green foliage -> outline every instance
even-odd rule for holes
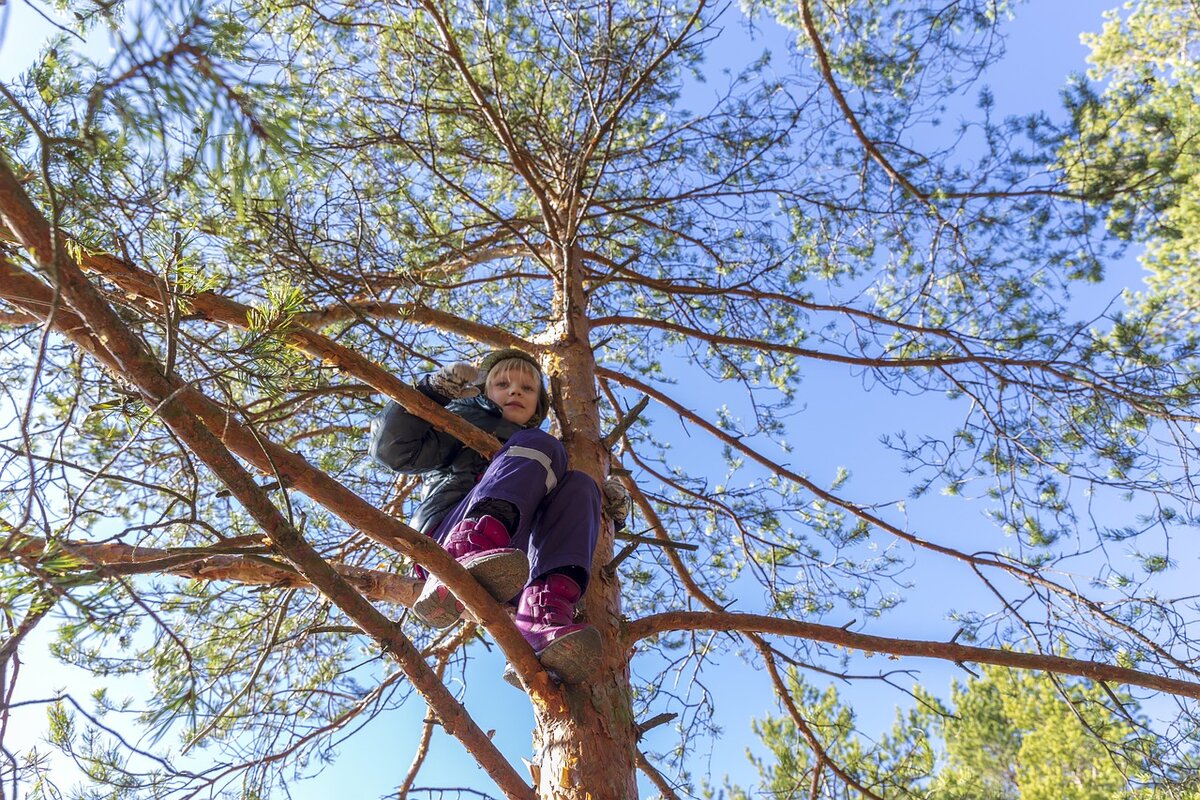
[[[922,796],[935,762],[934,738],[930,713],[911,713],[898,717],[891,731],[876,742],[871,742],[856,735],[854,712],[841,701],[836,690],[831,687],[822,691],[800,680],[794,671],[789,671],[788,683],[804,722],[804,729],[798,728],[788,717],[768,718],[754,723],[753,730],[771,754],[770,760],[749,752],[751,760],[758,768],[765,788],[773,794],[812,797],[814,769],[818,774],[815,780],[821,798],[862,797],[861,788],[883,797]],[[851,778],[859,789],[843,785],[835,770]],[[734,788],[731,796],[739,798],[752,796],[743,790]],[[933,698],[921,694],[919,700],[938,708]],[[815,740],[823,752],[819,756],[809,743]]]
[[[79,30],[113,24],[123,36],[107,64],[81,54],[69,36],[51,41],[0,103],[0,145],[32,198],[72,238],[68,253],[111,252],[159,279],[154,297],[130,296],[112,276],[90,275],[122,321],[174,373],[267,439],[293,449],[334,480],[400,517],[411,511],[421,486],[395,483],[365,458],[366,421],[383,401],[361,378],[298,353],[287,334],[307,325],[404,379],[515,337],[561,349],[586,344],[605,378],[572,391],[595,402],[599,419],[559,419],[570,442],[588,445],[647,394],[654,400],[613,451],[647,497],[630,530],[672,538],[696,550],[636,547],[616,569],[622,610],[631,617],[712,603],[735,610],[873,629],[910,596],[934,601],[926,618],[971,642],[1008,642],[1033,619],[1042,635],[1143,670],[1174,673],[1196,648],[1191,600],[1176,590],[1196,519],[1194,411],[1200,391],[1193,313],[1194,68],[1191,49],[1173,57],[1174,30],[1194,31],[1181,5],[1145,0],[1094,39],[1097,87],[1074,86],[1062,124],[1046,113],[1000,121],[986,80],[1013,4],[991,0],[830,0],[812,3],[814,37],[793,2],[745,3],[790,27],[798,45],[783,53],[742,35],[735,10],[673,2],[401,2],[72,4]],[[0,494],[5,522],[0,591],[15,630],[60,599],[53,655],[103,679],[144,674],[155,696],[144,708],[102,698],[53,708],[54,745],[93,771],[80,791],[156,798],[211,792],[205,778],[174,763],[132,766],[81,707],[124,719],[158,752],[208,758],[245,779],[230,795],[279,797],[294,774],[317,772],[344,731],[410,697],[375,669],[379,655],[331,604],[304,592],[198,581],[162,571],[209,551],[283,569],[250,517],[128,384],[37,325],[0,325]],[[842,697],[797,684],[806,719],[837,765],[880,797],[1074,794],[1045,765],[1077,766],[1098,791],[1157,791],[1174,769],[1155,736],[1113,712],[1110,697],[1085,684],[1063,683],[1077,717],[1039,679],[988,672],[953,696],[958,723],[929,695],[876,742],[860,739]],[[635,719],[674,709],[683,717],[662,758],[685,776],[693,735],[718,736],[703,669],[746,643],[704,632],[668,632],[641,643],[631,669]],[[400,571],[408,565],[329,510],[282,486],[269,494],[322,556],[351,566]],[[802,732],[768,719],[759,726],[782,760],[763,772],[779,791],[804,795],[819,764]],[[176,549],[154,571],[81,569],[56,540]],[[1153,278],[1145,293],[1086,304],[1124,240],[1145,241]],[[987,596],[971,608],[910,577],[962,570],[978,577]],[[247,329],[218,326],[197,311],[196,295],[214,290],[252,309]],[[846,653],[803,640],[780,645],[795,662],[844,672]],[[7,557],[29,536],[51,540],[41,559]],[[397,609],[386,609],[419,647],[432,638]],[[897,465],[913,491],[878,475]],[[7,256],[32,270],[30,254],[4,245]],[[1093,731],[1055,738],[1075,718]],[[850,793],[822,766],[825,791]],[[1012,699],[1024,693],[1041,698],[1040,712]],[[1190,733],[1160,729],[1163,746]]]
[[[1141,260],[1148,270],[1147,289],[1138,296],[1140,314],[1135,324],[1148,328],[1147,334],[1175,339],[1188,348],[1195,347],[1194,334],[1200,301],[1194,266],[1200,247],[1197,235],[1200,201],[1196,178],[1200,171],[1200,152],[1196,144],[1200,126],[1196,88],[1200,72],[1196,43],[1200,30],[1194,7],[1185,0],[1139,0],[1107,14],[1103,30],[1082,37],[1091,50],[1089,77],[1104,88],[1099,94],[1087,84],[1077,83],[1068,95],[1077,132],[1060,150],[1060,158],[1076,190],[1109,206],[1108,224],[1115,235],[1146,244]],[[1113,331],[1118,345],[1129,347],[1128,332]]]
[[[1181,800],[1200,797],[1194,776],[1200,753],[1194,743],[1185,754],[1163,752],[1146,730],[1139,702],[1127,694],[1111,692],[1090,682],[985,665],[980,675],[953,686],[948,706],[921,687],[915,687],[913,709],[899,715],[889,732],[873,740],[857,730],[854,715],[831,686],[822,693],[791,671],[788,682],[805,727],[811,731],[827,762],[818,757],[809,737],[786,715],[755,722],[754,731],[770,756],[751,755],[769,790],[779,796],[866,798],[864,790],[879,798],[932,798],[951,800]],[[811,794],[816,769],[819,793]],[[733,797],[747,797],[743,790],[734,790]]]

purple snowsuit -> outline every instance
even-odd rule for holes
[[[566,452],[558,439],[538,429],[525,429],[511,435],[472,490],[439,523],[433,535],[440,542],[474,504],[485,499],[507,500],[520,510],[520,521],[509,545],[528,552],[532,580],[554,569],[571,566],[581,567],[589,573],[596,542],[601,510],[600,493],[594,480],[585,473],[566,469]]]
[[[500,408],[483,396],[448,402],[446,408],[500,439],[503,446],[491,462],[392,402],[372,423],[371,456],[397,472],[429,474],[430,485],[413,522],[440,542],[474,505],[485,499],[503,500],[513,504],[521,513],[517,528],[512,534],[511,546],[526,550],[529,556],[531,581],[562,567],[579,567],[588,575],[598,535],[601,510],[600,492],[594,480],[584,472],[568,470],[565,449],[558,439],[536,428],[520,428],[504,420]]]

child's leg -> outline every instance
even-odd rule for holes
[[[594,480],[584,472],[568,471],[553,491],[547,495],[530,536],[528,549],[531,565],[530,575],[536,578],[551,572],[565,572],[579,584],[581,591],[586,590],[592,559],[598,536],[601,511],[600,492]]]
[[[559,477],[565,474],[566,454],[559,440],[539,430],[519,431],[510,437],[471,491],[439,524],[433,533],[434,538],[487,588],[497,600],[506,601],[516,596],[528,579],[528,562],[525,554],[529,529],[547,493],[556,488]],[[439,581],[431,579],[427,583],[413,609],[426,623],[439,628],[451,625],[461,617],[462,606]]]
[[[600,655],[601,641],[598,631],[587,623],[574,623],[574,608],[587,586],[592,557],[598,534],[601,509],[600,492],[594,480],[584,473],[571,471],[565,474],[556,488],[547,495],[530,536],[531,575],[536,576],[523,591],[518,604],[516,624],[543,664],[565,682],[574,683],[584,680],[596,666]]]
[[[485,507],[497,503],[509,503],[515,512],[516,521],[510,528],[514,547],[525,549],[531,529],[547,497],[558,490],[560,483],[568,473],[565,449],[558,439],[542,431],[534,429],[520,431],[512,435],[494,458],[460,508],[464,518],[472,516],[476,507]]]

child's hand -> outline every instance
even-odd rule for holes
[[[603,500],[602,505],[604,514],[613,521],[615,530],[623,530],[632,507],[632,500],[628,491],[619,479],[610,476],[605,480],[602,488]]]
[[[464,362],[456,362],[442,367],[429,378],[429,384],[431,388],[440,394],[450,399],[459,399],[477,396],[481,391],[477,385],[480,379],[479,370],[471,364]]]

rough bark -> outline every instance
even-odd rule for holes
[[[563,704],[534,703],[536,726],[533,736],[535,756],[540,765],[539,796],[548,800],[631,800],[636,797],[637,733],[630,692],[628,651],[623,633],[619,584],[601,568],[613,557],[613,526],[606,520],[594,555],[592,577],[584,602],[585,619],[600,630],[605,650],[596,674],[585,685],[565,687]],[[601,482],[609,470],[609,456],[600,431],[595,363],[590,342],[579,250],[565,247],[558,266],[565,271],[567,292],[558,297],[561,316],[545,365],[554,385],[555,410],[571,467],[586,472]]]
[[[144,547],[113,542],[101,543],[74,541],[57,541],[52,544],[43,539],[29,537],[13,543],[11,548],[0,547],[0,555],[37,560],[48,553],[65,552],[79,559],[81,570],[92,569],[99,577],[146,573],[169,574],[200,581],[221,581],[286,588],[313,588],[303,575],[289,565],[267,557],[268,548],[262,547],[263,554],[239,553],[221,553],[221,547],[168,549]],[[420,593],[423,581],[389,571],[368,569],[352,565],[332,563],[334,570],[368,599],[410,607]]]

